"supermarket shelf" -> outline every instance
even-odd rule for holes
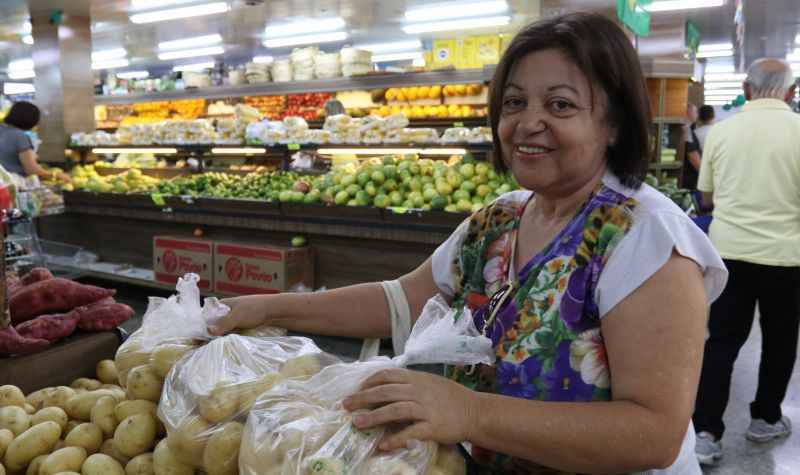
[[[686,119],[681,117],[654,117],[653,122],[657,124],[674,125],[683,125],[686,123]]]
[[[415,73],[390,73],[332,79],[255,84],[232,86],[224,86],[152,93],[132,94],[113,96],[95,96],[95,104],[126,104],[138,102],[198,98],[211,99],[257,95],[279,95],[299,93],[330,92],[343,90],[372,89],[421,85],[432,85],[487,82],[492,78],[494,67],[487,67],[482,69],[460,70],[449,70]]]
[[[266,146],[257,144],[225,145],[205,144],[191,144],[133,145],[71,146],[67,148],[79,152],[88,152],[96,149],[100,150],[107,149],[136,149],[145,152],[150,149],[176,148],[179,153],[198,153],[209,154],[213,148],[222,149],[235,149],[251,147],[266,148],[268,153],[285,153],[300,150],[311,150],[336,148],[341,149],[363,148],[386,149],[409,148],[440,149],[465,148],[470,151],[481,152],[489,152],[492,148],[492,144],[486,143],[472,144],[468,143],[450,144],[426,144],[405,143],[401,144],[297,144]],[[256,153],[252,155],[264,155]]]
[[[680,170],[683,166],[683,162],[679,161],[674,162],[660,163],[650,163],[648,167],[652,170]]]

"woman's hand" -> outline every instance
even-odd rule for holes
[[[387,369],[379,372],[367,379],[359,392],[343,400],[344,408],[350,411],[362,409],[372,409],[371,411],[354,417],[356,427],[364,429],[391,423],[405,423],[410,424],[402,430],[387,437],[380,445],[381,450],[393,450],[406,447],[409,440],[433,441],[443,443],[458,443],[469,439],[471,428],[476,416],[475,409],[477,402],[476,393],[450,380],[431,374],[401,369]]]
[[[70,175],[67,174],[62,172],[57,174],[57,177],[59,181],[66,184],[67,183],[72,183],[72,179],[71,179]]]
[[[220,319],[213,325],[209,326],[209,332],[214,335],[223,335],[235,329],[247,329],[256,327],[265,323],[267,316],[265,308],[265,302],[269,297],[261,295],[253,295],[222,299],[220,302],[230,307],[231,311],[225,316]]]

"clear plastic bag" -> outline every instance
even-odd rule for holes
[[[494,362],[494,353],[491,341],[478,333],[467,310],[458,318],[440,295],[428,301],[409,338],[404,354],[393,359],[377,357],[364,362],[331,365],[306,381],[288,380],[281,382],[260,396],[251,410],[244,430],[239,461],[240,473],[244,475],[277,474],[285,475],[322,474],[398,475],[423,474],[430,470],[436,473],[463,473],[463,464],[439,465],[436,444],[416,442],[407,448],[389,453],[378,453],[377,446],[388,428],[384,427],[363,431],[352,426],[352,414],[342,407],[341,401],[358,390],[365,379],[381,370],[418,364],[445,364],[464,365]]]
[[[231,422],[244,423],[251,408],[258,396],[283,380],[300,380],[309,378],[326,366],[341,362],[338,358],[322,352],[309,338],[294,337],[255,338],[232,334],[211,341],[182,359],[174,366],[165,381],[157,413],[168,432],[167,442],[172,453],[184,463],[212,472],[205,464],[214,462],[214,457],[205,452],[215,453],[216,449],[211,446],[214,435],[222,431]]]

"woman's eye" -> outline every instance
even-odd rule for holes
[[[550,102],[550,106],[553,112],[560,113],[565,113],[570,112],[574,109],[574,105],[570,102],[566,100],[562,99],[557,99]]]
[[[525,106],[524,101],[518,98],[506,98],[503,102],[503,107],[507,109],[514,109],[521,108]]]

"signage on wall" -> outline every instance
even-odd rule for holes
[[[652,0],[617,0],[617,16],[623,24],[629,28],[634,33],[638,36],[649,36],[650,32],[650,13],[642,7],[650,4]]]

